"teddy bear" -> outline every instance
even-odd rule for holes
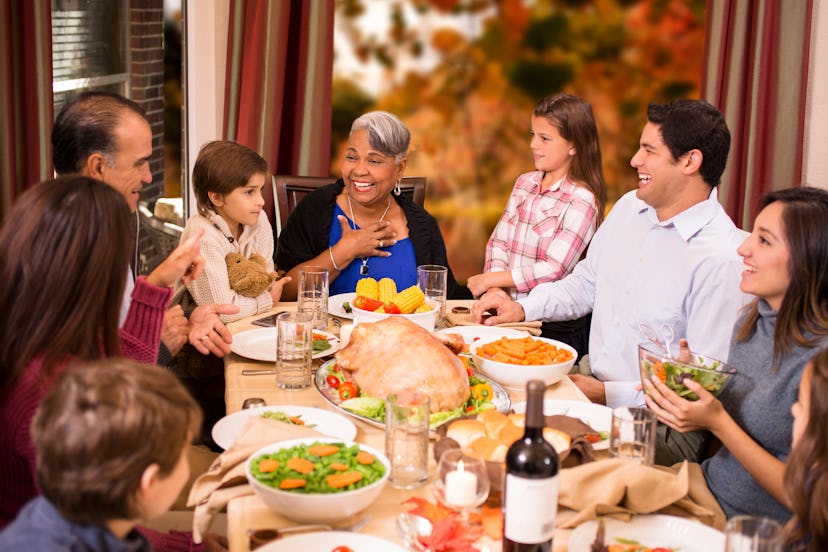
[[[273,281],[277,280],[280,276],[278,272],[266,272],[266,260],[260,254],[252,254],[249,259],[238,253],[228,253],[225,258],[230,286],[235,291],[244,297],[256,297],[269,288]]]

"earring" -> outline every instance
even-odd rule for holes
[[[401,193],[401,181],[397,180],[393,190],[394,195],[399,196]]]

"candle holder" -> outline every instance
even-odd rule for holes
[[[438,480],[436,486],[436,497],[443,504],[459,512],[463,523],[467,525],[470,511],[484,503],[490,491],[490,482],[485,462],[479,459],[464,454],[458,449],[451,449],[443,453],[438,461],[437,470]]]

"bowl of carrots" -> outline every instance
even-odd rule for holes
[[[470,347],[470,353],[477,368],[505,387],[524,389],[530,379],[542,379],[548,386],[558,381],[571,370],[577,357],[577,351],[569,345],[556,340],[540,337],[527,336],[518,338],[502,337],[483,338],[472,343]]]
[[[366,445],[329,438],[320,437],[289,440],[271,444],[261,448],[250,456],[245,465],[246,476],[255,493],[272,509],[286,518],[302,523],[328,523],[344,519],[365,509],[375,501],[385,486],[390,472],[390,462],[384,454]]]

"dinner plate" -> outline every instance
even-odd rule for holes
[[[456,326],[439,330],[435,333],[448,334],[458,334],[462,336],[466,344],[469,345],[478,339],[486,337],[492,337],[496,338],[505,337],[524,337],[529,334],[525,332],[511,328],[501,328],[493,326],[474,325],[468,326]]]
[[[261,361],[276,362],[276,327],[268,327],[244,331],[234,335],[231,345],[232,352],[248,358]],[[339,338],[331,333],[319,330],[313,330],[313,334],[324,335],[332,347],[316,353],[312,356],[313,360],[331,355],[339,349]]]
[[[345,293],[339,294],[329,297],[328,302],[328,312],[330,315],[334,315],[341,318],[353,319],[353,313],[349,313],[344,310],[342,306],[344,302],[352,303],[356,295],[355,291],[351,293]]]
[[[340,546],[348,546],[356,552],[407,552],[407,549],[391,541],[370,535],[343,531],[329,531],[323,532],[306,533],[278,539],[256,549],[259,552],[294,552],[298,550],[329,552]]]
[[[610,430],[613,410],[608,407],[590,402],[546,399],[544,403],[544,415],[564,415],[579,419],[597,431],[607,435],[607,438],[592,444],[594,450],[608,450],[609,442],[608,435]],[[526,408],[526,402],[519,402],[512,405],[512,409],[517,413],[524,413]]]
[[[723,533],[699,522],[686,518],[663,515],[637,515],[627,522],[611,518],[605,518],[605,545],[617,543],[616,538],[630,539],[649,547],[664,547],[676,549],[682,552],[708,552],[714,550],[724,550],[725,540]],[[568,552],[589,552],[594,541],[597,528],[597,521],[593,520],[580,524],[571,534],[568,541]]]
[[[338,391],[327,384],[326,379],[330,368],[337,360],[331,359],[323,363],[317,371],[314,378],[314,385],[326,401],[339,410],[344,413],[378,428],[385,428],[384,422],[354,413],[341,407]],[[491,385],[493,394],[492,402],[497,410],[503,413],[509,413],[511,406],[511,401],[507,392],[501,385],[482,374],[476,372],[475,376],[487,382]],[[452,420],[452,418],[443,421],[439,426]]]
[[[300,416],[305,425],[313,425],[313,429],[324,435],[347,441],[351,441],[355,439],[357,432],[355,425],[347,418],[341,415],[324,410],[305,406],[283,405],[271,405],[242,410],[226,416],[214,424],[211,433],[214,441],[225,450],[229,448],[241,431],[248,417],[252,415],[261,415],[264,411],[282,412],[290,416]]]

